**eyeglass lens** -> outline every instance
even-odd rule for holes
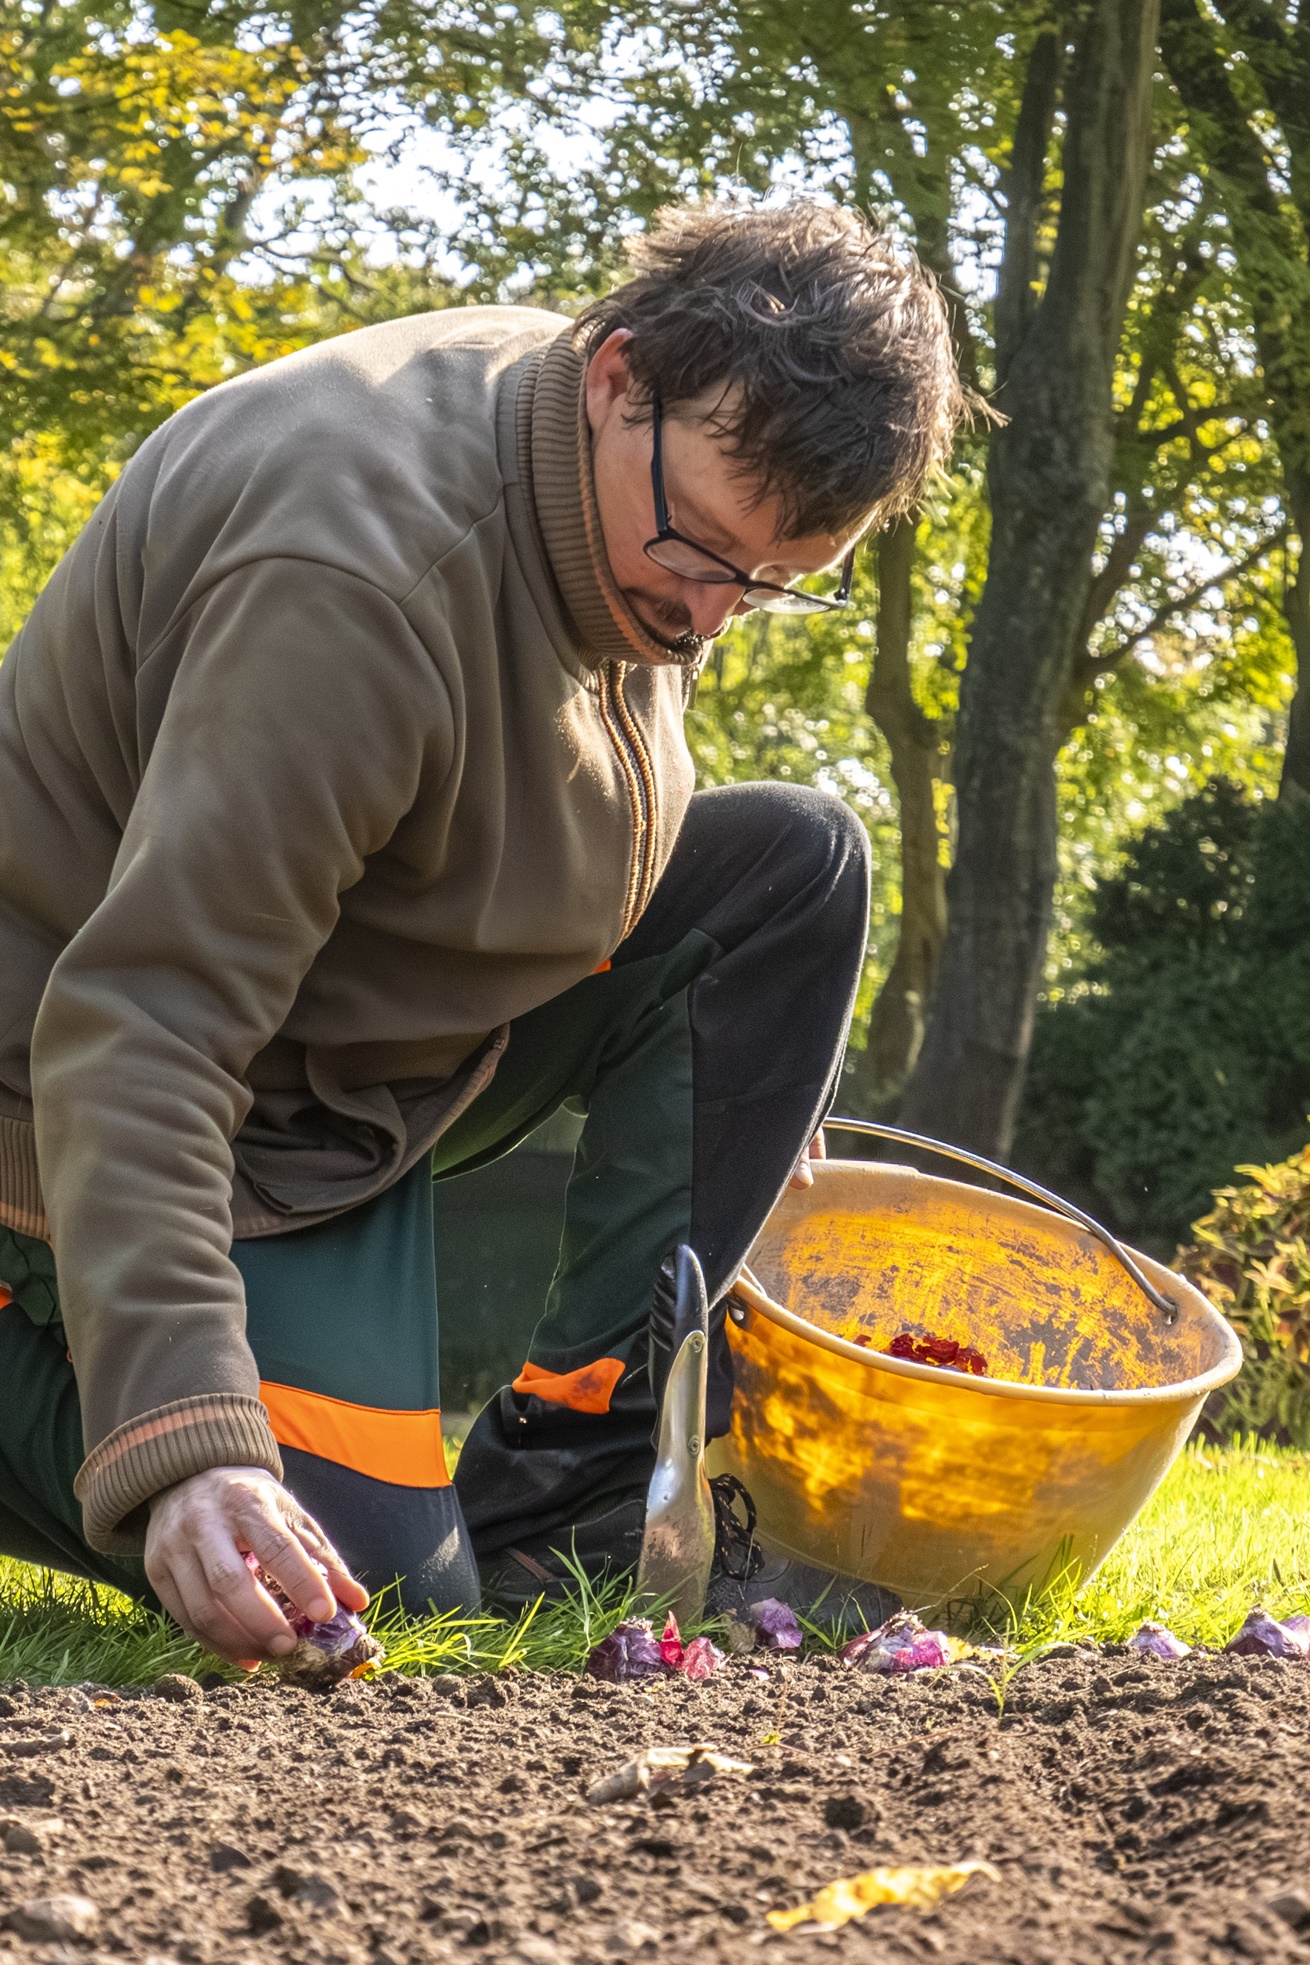
[[[729,569],[691,543],[672,538],[652,541],[646,547],[647,555],[657,563],[685,578],[709,585],[743,585],[743,597],[750,607],[770,612],[804,614],[825,611],[829,603],[825,598],[769,586],[754,587],[740,582]]]

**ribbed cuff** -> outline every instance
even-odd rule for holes
[[[49,1228],[41,1192],[37,1162],[34,1126],[31,1122],[0,1114],[0,1222],[18,1232],[38,1239],[49,1240]]]
[[[82,1507],[86,1540],[93,1549],[106,1554],[140,1553],[145,1544],[146,1504],[157,1494],[191,1476],[219,1466],[259,1467],[281,1479],[283,1466],[264,1405],[256,1399],[235,1393],[213,1393],[166,1404],[126,1423],[104,1438],[84,1461],[73,1486]]]

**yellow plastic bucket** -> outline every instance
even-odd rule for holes
[[[737,1385],[729,1434],[710,1449],[710,1471],[739,1476],[756,1502],[759,1539],[772,1549],[886,1586],[911,1607],[936,1610],[992,1590],[1018,1598],[1072,1569],[1089,1576],[1142,1507],[1179,1453],[1208,1393],[1235,1377],[1243,1359],[1237,1335],[1194,1286],[1162,1266],[1031,1202],[885,1163],[831,1160],[814,1164],[814,1186],[786,1192],[756,1241],[730,1303],[728,1327]],[[903,1331],[958,1339],[984,1353],[990,1375],[980,1377],[882,1355],[894,1336]],[[1162,1310],[1127,1271],[1126,1260],[1167,1300]]]

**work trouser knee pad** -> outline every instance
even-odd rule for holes
[[[315,1455],[283,1448],[286,1485],[325,1529],[354,1575],[374,1594],[395,1585],[401,1607],[412,1617],[454,1612],[476,1613],[480,1606],[479,1573],[455,1487],[410,1487],[382,1482]]]

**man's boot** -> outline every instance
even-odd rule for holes
[[[875,1628],[902,1607],[897,1597],[879,1586],[764,1551],[755,1539],[755,1507],[747,1490],[732,1476],[721,1476],[709,1483],[715,1515],[714,1552],[704,1610],[706,1617],[729,1615],[749,1624],[753,1605],[772,1598],[787,1602],[800,1619],[826,1627]],[[593,1586],[632,1577],[641,1560],[646,1518],[647,1489],[598,1495],[571,1526],[521,1541],[481,1566],[484,1601],[504,1614],[514,1614],[542,1596],[557,1601],[577,1586],[579,1570]],[[691,1325],[689,1297],[701,1274],[690,1249],[681,1249],[660,1266],[650,1314],[648,1368],[655,1397],[657,1442],[669,1372]],[[724,1307],[719,1305],[709,1318],[711,1337],[723,1329]]]

